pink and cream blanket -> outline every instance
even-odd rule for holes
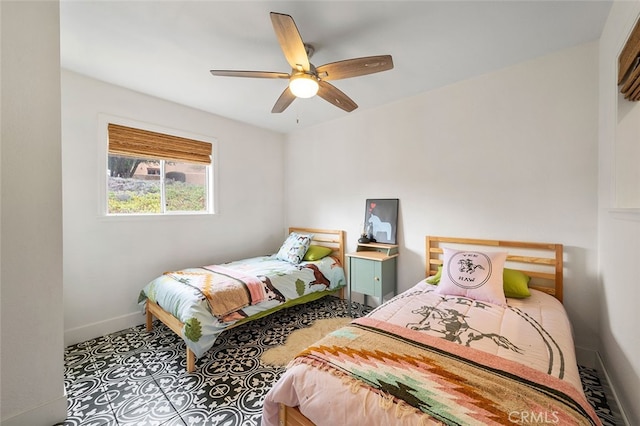
[[[190,270],[184,271],[166,272],[165,274],[180,282],[199,289],[205,297],[210,307],[212,314],[219,318],[223,318],[227,315],[245,307],[259,303],[265,300],[266,296],[265,285],[258,277],[247,275],[235,270],[216,265],[203,266],[199,271]]]

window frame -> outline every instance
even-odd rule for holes
[[[99,216],[106,218],[157,218],[213,215],[217,214],[218,198],[217,178],[218,162],[218,148],[217,139],[213,137],[184,131],[106,114],[98,114],[100,147],[98,160],[99,184]],[[190,139],[211,143],[212,151],[210,164],[206,166],[207,200],[206,211],[165,211],[158,213],[108,213],[108,177],[109,137],[108,127],[109,123]],[[164,192],[164,172],[161,170],[161,187]]]

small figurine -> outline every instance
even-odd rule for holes
[[[373,226],[370,220],[367,227],[367,237],[369,241],[367,242],[376,242],[376,240],[373,234]]]

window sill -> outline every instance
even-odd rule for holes
[[[607,210],[613,218],[621,220],[634,221],[640,221],[640,208],[615,208]]]
[[[202,218],[215,216],[215,213],[203,212],[194,212],[192,213],[182,212],[180,213],[148,214],[104,214],[100,216],[100,220],[111,221],[119,221],[123,222],[130,221],[143,221],[166,220],[173,220],[193,218]]]

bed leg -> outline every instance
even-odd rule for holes
[[[152,331],[153,327],[153,323],[152,325],[153,320],[153,316],[148,307],[147,305],[146,314],[146,331]]]
[[[191,349],[187,348],[186,350],[187,370],[188,373],[191,373],[195,371],[195,355],[193,351]]]
[[[290,407],[280,402],[279,407],[279,426],[315,426],[315,424],[300,412],[299,407]]]
[[[286,416],[286,408],[283,403],[279,404],[279,426],[285,426],[286,424],[287,419]]]

